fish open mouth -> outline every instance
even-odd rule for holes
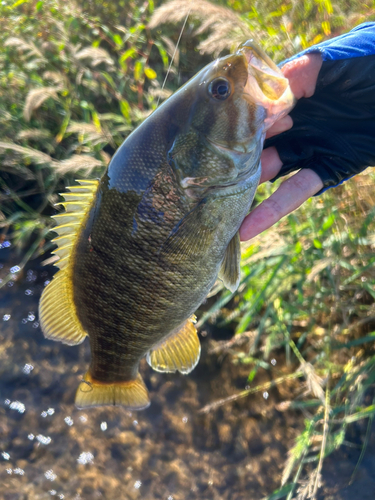
[[[243,55],[246,59],[248,66],[248,79],[244,89],[244,98],[250,102],[260,105],[265,108],[267,114],[264,131],[269,128],[279,119],[289,113],[295,103],[295,98],[290,88],[288,79],[284,76],[282,72],[260,47],[255,44],[252,39],[241,45],[237,53]]]

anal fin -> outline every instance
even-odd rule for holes
[[[194,326],[195,318],[194,316],[185,322],[181,328],[168,337],[159,345],[148,353],[146,359],[149,365],[155,370],[161,372],[174,372],[178,371],[183,374],[188,374],[193,370],[199,361],[201,348],[196,328]]]
[[[141,410],[147,408],[150,404],[148,392],[140,374],[139,373],[136,379],[123,382],[117,382],[107,383],[94,380],[88,371],[81,382],[77,390],[75,401],[76,406],[80,409],[99,406],[104,406],[111,405],[122,406],[130,410]]]
[[[218,277],[222,280],[226,288],[233,292],[238,288],[240,280],[240,264],[241,256],[240,239],[239,232],[237,232],[230,242],[226,250],[225,254]]]
[[[86,333],[83,329],[77,315],[71,299],[72,293],[71,289],[72,287],[69,272],[65,269],[61,269],[54,277],[44,290],[40,301],[39,310],[39,316],[40,324],[46,338],[62,342],[69,345],[76,345],[81,343],[85,339]]]

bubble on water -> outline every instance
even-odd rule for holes
[[[72,426],[74,423],[73,419],[69,416],[68,416],[64,418],[65,423],[69,426]]]
[[[134,426],[137,426],[138,425],[138,421],[136,420],[134,420],[133,423]]]
[[[171,495],[169,495],[167,500],[173,500],[173,496]]]
[[[54,496],[55,495],[57,494],[57,491],[55,490],[49,490],[50,495]]]
[[[12,317],[11,316],[10,314],[4,314],[3,317],[3,321],[10,321],[8,320]]]
[[[14,283],[13,281],[9,281],[7,284],[8,287],[13,287]]]
[[[24,475],[24,470],[20,468],[17,468],[13,470],[13,473],[19,475]]]
[[[64,494],[60,494],[57,496],[61,499],[64,499],[65,498]]]
[[[47,410],[47,414],[49,415],[53,415],[55,412],[54,408],[50,408]]]
[[[48,436],[44,436],[40,434],[35,438],[39,441],[40,444],[47,445],[51,443],[51,438]]]
[[[211,480],[209,480],[208,483],[209,486],[212,486],[213,485],[213,481]]]
[[[10,409],[15,410],[16,410],[20,413],[24,413],[25,411],[25,405],[22,403],[18,401],[15,401],[10,403]]]
[[[11,468],[7,468],[6,471],[8,474],[12,474],[12,472],[13,472]]]
[[[50,280],[46,280],[44,283],[44,287],[46,287],[50,282]]]
[[[22,320],[22,324],[24,324],[28,323],[28,322],[27,318],[23,318]]]
[[[47,479],[51,481],[54,481],[57,477],[58,476],[54,473],[52,469],[48,470],[47,470],[44,474],[46,478]]]
[[[277,362],[276,359],[272,359],[271,362],[272,365],[275,366]]]
[[[0,244],[0,249],[7,248],[11,246],[11,242],[7,240],[5,241],[4,242]]]
[[[29,440],[33,440],[35,437],[35,435],[31,433],[28,435],[28,438]]]
[[[5,405],[10,405],[11,401],[9,399],[5,399],[4,402]]]
[[[263,398],[267,400],[269,396],[269,394],[266,390],[263,394]]]
[[[101,422],[100,427],[102,431],[108,430],[107,429],[107,423],[105,422]]]
[[[35,320],[35,315],[33,311],[29,312],[28,315],[27,319],[30,323],[31,322]]]
[[[32,326],[34,329],[38,328],[39,326],[39,321],[38,323],[37,321],[33,323]]]
[[[47,417],[47,412],[45,411],[44,410],[41,414],[42,417],[45,418]]]
[[[37,273],[36,273],[32,270],[28,270],[27,273],[26,281],[31,282],[35,281],[37,278]]]
[[[33,291],[29,289],[26,289],[25,291],[25,295],[30,296],[32,296],[33,295]]]
[[[137,489],[139,489],[141,487],[142,483],[140,480],[137,480],[134,484],[134,488]]]
[[[10,458],[10,454],[4,451],[3,453],[2,451],[2,456],[4,459],[5,460],[9,460]]]
[[[19,268],[21,267],[17,265],[10,268],[10,273],[14,274],[19,272],[21,268]]]
[[[81,415],[79,418],[82,423],[83,423],[87,422],[87,416],[85,415]]]
[[[82,452],[77,460],[77,462],[84,465],[89,464],[93,464],[94,455],[90,452]]]
[[[28,364],[25,364],[22,371],[26,374],[30,374],[31,372],[34,368],[34,366],[30,364],[26,363]]]
[[[185,416],[182,418],[182,422],[185,423],[189,422],[188,421],[188,417],[186,416]]]

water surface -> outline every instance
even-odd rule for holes
[[[143,412],[130,412],[120,408],[98,408],[82,411],[75,408],[73,403],[76,389],[89,364],[89,342],[73,347],[44,339],[38,323],[37,306],[42,289],[51,278],[54,268],[41,266],[40,261],[32,261],[22,273],[14,273],[14,278],[0,290],[0,499],[9,500],[67,499],[71,500],[154,499],[177,500],[203,499],[222,500],[260,500],[278,487],[286,458],[294,439],[303,428],[303,415],[294,411],[278,412],[277,404],[292,397],[291,388],[284,386],[228,404],[209,414],[200,414],[198,410],[208,403],[243,390],[247,383],[248,366],[234,365],[230,356],[208,352],[215,342],[210,331],[202,338],[202,354],[199,366],[189,375],[155,373],[143,362],[141,372],[150,392],[151,406]],[[354,485],[346,486],[360,453],[360,448],[344,447],[325,462],[324,487],[319,498],[327,500],[352,499],[373,499],[375,492],[375,440],[373,436]],[[0,278],[4,279],[10,269],[20,261],[8,247],[0,250]],[[279,358],[272,374],[264,373],[263,382],[280,376],[284,361]],[[361,423],[352,438],[359,446],[363,438]]]

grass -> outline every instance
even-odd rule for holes
[[[254,35],[276,62],[330,35],[337,35],[366,19],[375,20],[375,2],[265,0],[255,3],[224,0],[213,5],[203,0],[157,2],[161,7],[155,11],[153,1],[118,2],[105,9],[101,3],[88,3],[26,0],[21,2],[3,2],[0,7],[0,244],[9,240],[23,253],[20,268],[31,258],[44,253],[50,248],[49,221],[57,195],[79,175],[98,176],[128,133],[166,96],[219,52],[232,50],[238,42]],[[235,338],[221,348],[227,349],[241,343],[248,346],[232,352],[233,362],[248,365],[248,389],[202,408],[206,413],[237,399],[287,383],[294,388],[295,397],[278,405],[280,411],[300,411],[305,416],[305,426],[289,453],[279,489],[266,499],[315,499],[320,484],[326,456],[346,443],[347,427],[360,420],[368,420],[360,461],[364,454],[375,412],[375,402],[372,397],[375,374],[375,269],[374,174],[369,170],[339,187],[311,200],[276,226],[243,247],[242,278],[238,292],[233,294],[216,284],[210,295],[210,307],[201,314],[198,326],[209,323],[234,329]],[[270,369],[277,377],[264,386],[257,382],[258,372]],[[275,353],[284,353],[285,366],[276,369],[272,363]],[[263,185],[256,196],[258,202],[269,195],[273,187]],[[175,57],[165,90],[162,85],[173,52]],[[190,14],[177,51],[176,44],[188,10]]]
[[[234,362],[247,364],[249,368],[248,384],[250,388],[204,407],[201,411],[208,412],[242,397],[297,379],[300,383],[294,385],[295,398],[279,405],[279,411],[301,410],[305,417],[305,428],[290,451],[281,482],[282,489],[269,496],[267,500],[279,498],[296,499],[315,498],[319,487],[325,457],[344,444],[348,425],[363,419],[369,419],[369,428],[375,413],[374,402],[371,398],[375,379],[375,291],[375,234],[373,185],[375,180],[374,173],[370,169],[340,187],[326,192],[322,197],[313,199],[270,230],[248,244],[243,251],[241,283],[237,295],[216,288],[217,300],[201,317],[200,325],[211,321],[219,326],[232,326],[238,336],[245,335],[250,339],[249,348],[233,354]],[[271,369],[277,373],[270,361],[283,350],[288,371],[265,385],[257,385],[257,372]],[[268,196],[270,187],[263,186],[259,199]],[[362,460],[368,435],[363,444]]]

